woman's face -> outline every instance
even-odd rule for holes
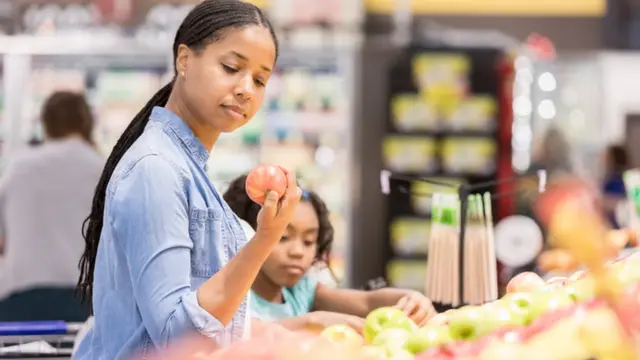
[[[178,80],[175,85],[180,87],[180,93],[186,109],[191,112],[188,116],[199,121],[199,126],[219,133],[230,132],[247,123],[255,114],[261,106],[264,96],[265,87],[269,79],[276,60],[276,51],[274,41],[269,30],[261,26],[250,26],[245,28],[224,30],[218,40],[197,53],[182,44],[179,49],[177,58]]]
[[[297,207],[291,221],[279,243],[268,257],[261,270],[271,281],[280,286],[287,287],[292,287],[302,278],[313,264],[317,252],[319,228],[319,220],[316,212],[310,202],[301,202]]]

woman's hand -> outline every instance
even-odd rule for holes
[[[316,311],[307,314],[308,320],[308,326],[313,330],[317,330],[321,331],[325,328],[334,325],[345,325],[351,327],[359,333],[362,334],[365,320],[362,318],[356,316],[324,311]]]
[[[300,200],[302,190],[298,187],[294,173],[283,168],[287,177],[287,190],[282,198],[278,201],[278,194],[274,191],[270,191],[266,198],[263,206],[258,215],[257,222],[257,228],[256,233],[271,239],[280,239],[286,228],[289,224],[295,210]]]
[[[436,315],[437,313],[430,300],[422,294],[416,291],[411,291],[399,300],[395,307],[401,309],[417,325],[421,327],[425,325],[429,319]]]

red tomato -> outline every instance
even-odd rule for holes
[[[284,195],[287,188],[287,178],[283,169],[278,166],[273,165],[263,164],[253,169],[248,175],[246,181],[246,191],[249,198],[260,205],[264,204],[266,196],[269,191],[275,191],[280,198]]]

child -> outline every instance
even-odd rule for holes
[[[423,325],[436,313],[429,299],[419,292],[389,288],[371,291],[365,291],[331,288],[320,283],[306,273],[315,263],[327,260],[330,253],[334,235],[327,208],[324,202],[314,192],[303,192],[302,198],[288,227],[279,243],[265,262],[252,286],[251,301],[252,316],[262,321],[274,321],[291,330],[295,330],[316,327],[322,328],[334,324],[346,324],[360,331],[363,325],[363,318],[374,309],[385,306],[394,306],[401,309],[418,325]],[[223,197],[236,215],[255,229],[260,206],[248,198],[245,187],[246,175],[233,180]]]

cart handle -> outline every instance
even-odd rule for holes
[[[44,335],[52,335],[65,334],[68,332],[69,328],[65,321],[35,321],[31,322],[0,322],[0,336],[21,336]]]

